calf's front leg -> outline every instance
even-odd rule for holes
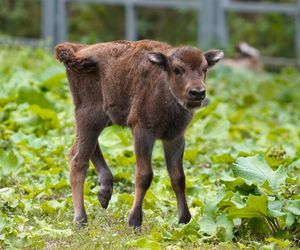
[[[153,173],[151,163],[151,159],[154,142],[155,140],[153,135],[148,130],[141,128],[133,128],[134,145],[136,157],[136,163],[135,186],[135,196],[134,201],[129,217],[129,226],[133,226],[134,228],[138,228],[141,226],[143,217],[142,210],[142,206],[144,197],[147,191],[151,184],[153,177]]]
[[[191,217],[187,204],[185,190],[185,176],[182,162],[185,143],[185,140],[183,136],[175,139],[171,141],[166,141],[168,140],[163,141],[163,144],[167,168],[171,181],[172,186],[176,196],[178,209],[179,223],[187,223],[190,221]]]

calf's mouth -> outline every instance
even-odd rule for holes
[[[192,101],[191,100],[186,102],[186,107],[189,109],[193,109],[199,107],[203,106],[202,105],[202,100]]]
[[[186,105],[187,109],[194,109],[207,106],[209,104],[209,100],[206,98],[202,100],[189,100],[187,101],[185,107]]]
[[[185,97],[186,98],[180,98],[176,96],[171,88],[169,88],[170,91],[172,95],[179,104],[184,108],[189,111],[192,111],[194,109],[206,106],[208,105],[208,101],[207,98],[196,100],[192,100]]]

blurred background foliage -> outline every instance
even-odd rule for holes
[[[231,12],[226,15],[229,26],[230,45],[232,49],[239,41],[245,41],[261,50],[262,54],[267,56],[294,57],[295,53],[295,43],[294,39],[295,27],[294,17],[280,14],[250,14]],[[73,3],[68,5],[69,31],[69,40],[88,43],[113,40],[124,39],[125,33],[125,12],[123,7],[117,6],[107,6],[96,4]],[[161,40],[168,42],[174,45],[185,44],[197,45],[197,12],[188,10],[163,9],[157,8],[138,8],[138,31],[139,39],[147,38]],[[34,38],[38,38],[40,34],[40,0],[0,0],[0,34],[15,36],[24,36]],[[255,0],[258,2],[271,2],[292,3],[296,0]]]
[[[39,0],[21,0],[23,1],[15,0],[0,0],[0,34],[15,36],[19,36],[30,37],[34,38],[40,36],[40,31],[41,23],[40,25],[41,15],[41,8]]]

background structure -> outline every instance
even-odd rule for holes
[[[26,43],[33,44],[40,42],[39,37],[48,40],[51,46],[66,40],[73,40],[83,42],[94,42],[121,39],[135,40],[146,38],[162,40],[175,44],[187,43],[204,48],[215,46],[220,46],[229,50],[237,43],[244,40],[261,50],[266,64],[295,65],[300,63],[300,0],[277,0],[269,1],[255,0],[251,1],[213,0],[131,0],[17,0],[11,1],[1,0],[3,8],[0,12],[0,33],[19,36],[18,40]]]

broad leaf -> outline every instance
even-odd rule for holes
[[[20,88],[19,91],[18,95],[19,95],[18,99],[18,103],[22,103],[26,102],[30,104],[35,104],[43,108],[49,109],[53,109],[55,108],[55,104],[42,92],[38,89],[34,87],[28,86],[24,86]]]
[[[264,195],[260,196],[255,196],[251,194],[250,194],[245,206],[240,208],[234,207],[230,208],[229,211],[228,216],[234,218],[248,218],[261,217],[268,216],[267,196]]]
[[[285,203],[281,200],[273,200],[275,201],[270,201],[268,202],[268,206],[269,212],[272,217],[279,217],[287,214],[281,211],[283,206],[283,203]]]
[[[232,232],[233,226],[233,222],[227,218],[225,214],[218,212],[219,208],[218,204],[224,203],[233,196],[233,192],[220,192],[213,200],[205,202],[204,207],[203,216],[199,218],[200,229],[200,233],[212,236],[217,236],[222,241],[231,240],[233,236]]]
[[[0,180],[2,176],[15,175],[17,175],[22,169],[20,166],[19,160],[13,151],[7,152],[3,150],[0,147]]]
[[[286,207],[287,210],[295,215],[298,215],[299,217],[300,213],[300,199],[296,200],[289,200]]]
[[[232,171],[236,177],[240,177],[244,179],[249,182],[256,184],[259,186],[263,186],[266,181],[273,192],[278,190],[282,184],[284,184],[287,177],[287,173],[285,169],[281,166],[275,171],[273,171],[264,159],[263,154],[258,154],[258,155],[246,157],[241,157],[237,159],[237,161],[234,165]]]

